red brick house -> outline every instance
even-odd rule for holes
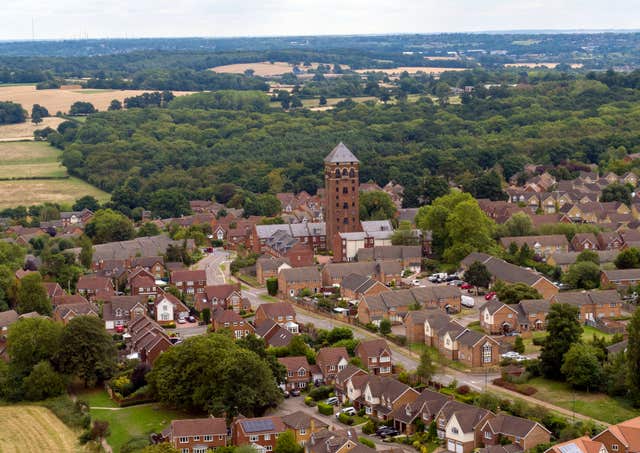
[[[160,280],[165,278],[167,274],[167,270],[164,264],[164,258],[161,256],[152,256],[150,257],[143,257],[135,258],[131,260],[131,268],[134,269],[139,267],[144,269],[150,273],[156,280]]]
[[[239,418],[233,421],[232,426],[232,444],[236,446],[246,445],[250,445],[261,451],[271,451],[275,448],[278,436],[287,430],[280,416],[269,416],[267,417],[251,418]]]
[[[94,276],[81,276],[78,280],[76,287],[78,293],[92,301],[97,300],[101,300],[106,297],[113,295],[115,291],[112,280],[106,277]]]
[[[261,285],[265,285],[268,278],[277,278],[280,270],[292,267],[285,260],[281,259],[274,259],[273,257],[263,256],[258,258],[256,262],[256,277],[258,281]]]
[[[353,378],[357,376],[368,376],[368,373],[360,368],[354,365],[348,364],[341,370],[336,374],[334,381],[334,387],[336,396],[344,403],[348,398],[347,393],[347,383]]]
[[[209,308],[212,312],[217,309],[231,310],[238,312],[247,308],[247,303],[243,299],[240,286],[240,282],[236,284],[227,284],[206,286],[203,293],[195,300],[195,308],[200,312],[205,308]],[[250,302],[249,307],[250,310]]]
[[[146,316],[142,316],[135,319],[129,324],[128,332],[131,336],[125,341],[128,358],[137,358],[143,363],[152,365],[162,352],[168,349],[172,344],[165,330],[158,324]]]
[[[286,390],[299,389],[304,389],[311,381],[311,371],[310,366],[305,356],[294,356],[292,357],[282,357],[278,358],[278,362],[282,364],[286,369],[286,375],[285,388]]]
[[[65,294],[65,292],[60,285],[56,282],[44,282],[42,283],[47,293],[48,298],[51,302],[55,297],[60,296]]]
[[[495,299],[489,301],[482,306],[479,312],[480,324],[484,331],[492,335],[500,335],[520,330],[519,315],[518,310],[512,306],[503,303]]]
[[[278,275],[278,291],[280,296],[284,298],[293,298],[303,291],[307,290],[314,294],[320,292],[322,287],[322,277],[316,266],[309,266],[311,267],[285,268],[280,271]]]
[[[182,453],[205,453],[218,447],[224,447],[227,443],[227,428],[225,418],[211,418],[193,419],[173,420],[168,428],[163,433],[163,437],[177,450]]]
[[[281,302],[277,303],[269,303],[261,304],[256,311],[254,321],[256,325],[266,320],[272,320],[282,327],[294,334],[299,333],[299,327],[296,321],[296,313],[292,305],[287,302]]]
[[[474,449],[483,445],[479,434],[486,421],[494,417],[494,414],[487,410],[455,401],[449,401],[442,408],[435,418],[437,433],[439,438],[444,440],[446,449],[450,452],[457,453],[471,453]]]
[[[339,372],[346,368],[349,362],[349,356],[345,347],[326,347],[320,349],[316,357],[316,363],[319,367],[322,373],[325,383],[332,383]]]
[[[609,453],[635,453],[640,451],[640,416],[632,419],[610,426],[599,434],[593,437],[593,441],[602,443]]]
[[[520,331],[546,330],[546,318],[548,314],[550,306],[550,301],[543,299],[535,299],[531,300],[521,300],[516,307],[518,309],[519,315]]]
[[[613,285],[617,288],[625,288],[640,283],[640,269],[615,269],[611,270],[603,270],[601,273],[601,286],[606,287]]]
[[[293,338],[293,334],[289,331],[279,325],[274,321],[269,319],[256,324],[255,329],[255,334],[260,338],[262,338],[267,346],[278,347],[283,347],[288,346]]]
[[[584,250],[598,250],[599,246],[597,238],[594,233],[576,233],[572,239],[571,243],[573,250],[580,252]]]
[[[622,249],[624,245],[624,240],[619,233],[615,232],[601,232],[597,234],[598,248],[601,250],[615,250]]]
[[[385,292],[391,291],[390,288],[373,278],[353,273],[345,276],[340,287],[341,296],[347,299],[356,301],[365,296],[373,296]]]
[[[243,318],[236,312],[232,310],[227,310],[219,309],[213,312],[212,319],[213,330],[227,329],[231,331],[233,338],[238,339],[243,338],[255,332],[254,328],[248,321]]]
[[[572,305],[579,309],[579,319],[581,323],[594,322],[603,318],[612,318],[620,316],[623,303],[617,290],[592,290],[590,291],[581,291],[563,292],[558,294],[551,299],[551,303],[562,303]]]
[[[127,279],[127,288],[129,288],[131,295],[140,296],[144,296],[150,299],[155,299],[161,290],[156,284],[156,280],[150,272],[142,268],[137,268],[130,273]]]
[[[377,375],[386,376],[392,374],[392,352],[385,340],[381,339],[375,339],[377,340],[363,341],[358,344],[355,350],[355,355],[360,358],[361,362],[372,374]]]
[[[480,439],[477,441],[487,446],[508,443],[519,447],[520,450],[527,451],[541,444],[546,444],[550,442],[550,431],[538,423],[524,418],[503,414],[499,414],[485,422],[480,431]]]
[[[389,417],[393,422],[393,426],[400,432],[409,435],[413,434],[416,430],[419,420],[426,426],[430,425],[438,413],[453,397],[441,393],[426,389],[425,388],[415,401],[402,405],[393,411]]]
[[[391,377],[375,376],[369,376],[363,388],[362,395],[362,399],[359,405],[365,408],[365,414],[383,421],[390,419],[390,415],[399,408],[409,403],[413,402],[418,398],[419,394],[416,390],[401,382]]]
[[[203,294],[207,281],[206,272],[203,270],[182,270],[171,272],[170,283],[178,288],[178,290],[188,298],[196,300]]]
[[[66,325],[74,318],[78,316],[90,316],[99,317],[99,312],[97,307],[93,303],[86,301],[79,303],[74,303],[58,305],[54,308],[53,315],[53,319]]]

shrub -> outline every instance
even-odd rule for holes
[[[173,322],[166,323],[168,324],[164,324],[161,326],[165,329],[175,329],[176,327],[176,323],[172,321]]]
[[[378,331],[378,327],[373,323],[368,323],[363,326],[368,330],[372,332],[376,332]]]
[[[266,285],[268,292],[269,296],[276,296],[278,292],[278,279],[274,277],[266,280]]]
[[[306,396],[308,397],[305,397],[304,401],[306,405],[311,407],[315,406],[315,402],[313,398],[310,396]]]
[[[66,425],[74,429],[85,429],[89,428],[91,422],[91,418],[88,405],[84,402],[79,400],[74,403],[67,395],[66,395],[55,398],[52,398],[45,401],[41,404],[49,409]]]
[[[537,392],[536,388],[532,386],[521,384],[517,384],[513,383],[501,378],[493,379],[493,384],[522,394],[527,396],[531,396]]]
[[[351,425],[354,423],[354,419],[351,417],[344,413],[340,413],[338,417],[338,420],[342,423],[343,423],[347,425]]]
[[[545,342],[545,337],[533,337],[532,341],[533,345],[539,346],[543,346]]]
[[[318,403],[317,408],[318,406],[318,412],[323,415],[329,415],[327,416],[333,415],[333,406],[328,404],[322,403]]]
[[[462,385],[457,388],[457,393],[461,395],[465,395],[469,393],[470,391],[470,387],[467,385]]]
[[[372,420],[368,420],[363,426],[362,428],[362,432],[365,434],[370,434],[368,435],[374,434],[376,429],[375,425]]]
[[[322,400],[328,398],[331,393],[332,393],[333,389],[331,386],[321,386],[311,390],[308,395],[316,401]]]
[[[375,449],[376,447],[374,442],[364,437],[359,437],[359,442],[368,447],[371,448]]]

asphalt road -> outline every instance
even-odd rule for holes
[[[209,254],[193,266],[192,268],[197,270],[204,269],[207,277],[207,285],[218,285],[226,283],[229,277],[230,253],[221,249],[214,249],[214,252]]]

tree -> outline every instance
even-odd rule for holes
[[[640,267],[640,250],[634,247],[629,248],[621,251],[615,259],[614,263],[617,269],[625,269],[636,268]]]
[[[320,106],[324,106],[327,105],[327,101],[326,97],[321,95],[319,99],[319,104]]]
[[[436,372],[436,366],[433,361],[433,357],[431,352],[429,349],[425,348],[421,354],[420,358],[420,362],[417,368],[416,373],[421,379],[423,383],[428,383]]]
[[[49,117],[50,115],[47,109],[44,107],[38,104],[34,104],[32,108],[31,116],[34,123],[37,124],[42,121],[42,118]],[[35,116],[36,117],[40,120],[38,122],[34,121]]]
[[[69,112],[70,115],[86,115],[94,113],[97,111],[93,105],[89,102],[77,101],[71,105]]]
[[[19,376],[24,377],[30,374],[34,366],[40,362],[53,362],[59,351],[63,329],[62,325],[47,318],[27,318],[15,323],[9,328],[9,332],[7,340],[8,352],[12,368],[15,369]]]
[[[114,370],[116,354],[112,338],[106,331],[103,323],[99,318],[91,316],[76,316],[66,325],[63,331],[58,359],[60,370],[66,374],[79,377],[84,381],[86,387],[91,383],[110,378]]]
[[[122,102],[116,99],[115,99],[113,100],[112,100],[108,108],[109,111],[114,111],[121,110],[122,108]]]
[[[10,102],[0,102],[0,125],[5,124],[12,124],[21,123],[25,122],[27,112],[23,109],[21,104]]]
[[[157,225],[152,222],[146,222],[138,228],[137,235],[138,237],[142,237],[155,236],[160,234],[161,232]]]
[[[92,239],[94,244],[98,244],[116,241],[123,241],[131,239],[135,236],[134,231],[133,224],[130,219],[122,214],[110,209],[98,210],[87,224],[85,228],[85,234]]]
[[[628,343],[626,352],[627,370],[627,381],[630,398],[633,403],[636,407],[640,406],[640,310],[635,310],[627,327],[628,337]]]
[[[152,212],[157,216],[163,218],[178,217],[192,213],[191,212],[189,202],[185,196],[184,191],[178,188],[173,188],[169,189],[161,189],[153,194],[149,205]]]
[[[79,246],[80,244],[81,250],[79,256],[80,263],[86,268],[90,269],[92,264],[93,250],[93,245],[90,239],[86,235],[82,235],[79,241]]]
[[[577,307],[567,304],[557,304],[552,304],[546,319],[547,321],[547,330],[548,334],[541,349],[540,358],[540,363],[542,372],[545,377],[553,379],[558,379],[562,377],[562,373],[560,365],[563,361],[564,355],[568,352],[572,345],[576,343],[580,340],[583,330],[578,320],[579,311]]]
[[[502,181],[499,175],[495,170],[484,174],[479,177],[471,181],[468,188],[469,192],[477,199],[485,199],[487,198],[493,201],[501,200],[505,200],[508,198],[506,194],[502,189]]]
[[[97,211],[100,206],[98,200],[94,197],[90,195],[86,195],[76,200],[76,201],[72,207],[73,211],[81,211],[87,209],[93,212]]]
[[[279,402],[282,397],[267,361],[254,352],[237,345],[228,335],[214,334],[189,338],[182,343],[164,352],[156,361],[152,370],[147,377],[152,389],[161,402],[179,408],[206,411],[217,416],[225,415],[230,418],[240,413],[247,416],[261,413],[267,408]]]
[[[602,365],[598,359],[597,351],[593,346],[580,343],[574,343],[564,356],[560,372],[566,377],[567,382],[575,388],[589,390],[594,388],[598,388],[602,381],[603,375]]]
[[[278,279],[275,277],[271,277],[273,278],[268,278],[266,281],[266,285],[268,293],[271,296],[276,296],[278,291]]]
[[[491,282],[491,275],[486,266],[482,263],[478,261],[474,261],[465,272],[463,277],[465,281],[475,287],[488,288]]]
[[[409,221],[401,221],[397,229],[393,233],[391,239],[392,245],[397,245],[414,246],[421,245],[422,241],[421,238],[417,232],[413,230]]]
[[[22,278],[19,282],[17,296],[17,311],[22,314],[32,312],[36,312],[42,315],[48,316],[52,314],[52,307],[42,282],[42,278],[39,273],[31,273]]]
[[[423,184],[422,193],[420,197],[422,202],[427,205],[432,203],[435,199],[445,195],[449,192],[449,185],[447,181],[444,177],[440,176],[433,176],[429,175],[424,178]]]
[[[517,335],[519,336],[516,336],[513,348],[514,351],[518,353],[523,354],[525,351],[525,346],[521,336]]]
[[[572,288],[592,289],[598,287],[600,282],[600,267],[592,262],[586,262],[577,262],[569,267],[569,269],[563,278],[563,281]]]
[[[499,281],[494,284],[493,289],[496,293],[497,296],[500,301],[506,304],[516,304],[525,299],[541,299],[542,297],[540,293],[534,288],[524,283],[517,283],[509,284]]]
[[[61,375],[54,370],[49,361],[39,361],[33,368],[30,374],[24,379],[23,384],[25,397],[29,400],[34,401],[38,401],[65,393],[67,386],[67,381],[66,377]]]
[[[32,123],[36,125],[40,124],[43,120],[42,121],[42,117],[38,111],[32,113],[31,118]]]
[[[533,227],[531,219],[528,215],[522,212],[517,212],[507,220],[504,224],[508,232],[509,236],[524,236],[529,235],[533,232]]]
[[[600,198],[600,202],[608,202],[615,201],[623,203],[630,206],[631,202],[631,195],[633,188],[626,184],[614,183],[608,185],[602,189],[602,192]]]
[[[390,334],[392,330],[391,327],[391,322],[389,319],[385,318],[380,321],[379,328],[379,330],[382,335],[386,335]]]
[[[303,104],[299,97],[294,95],[294,96],[291,97],[291,105],[290,103],[291,108],[298,108],[303,107]]]
[[[378,191],[368,191],[360,194],[360,203],[359,212],[361,220],[385,220],[392,219],[395,215],[397,209],[390,196],[386,192]]]
[[[583,250],[576,258],[576,262],[591,262],[597,265],[600,265],[600,259],[598,253],[592,250]]]
[[[261,194],[257,195],[251,195],[245,198],[243,205],[245,215],[249,216],[253,215],[260,216],[265,216],[269,217],[278,215],[281,211],[282,208],[281,203],[275,195],[271,194]]]
[[[296,442],[294,431],[288,430],[279,435],[274,449],[274,453],[304,453],[304,448]]]
[[[204,308],[201,313],[201,318],[204,324],[207,325],[210,323],[211,317],[211,312],[209,308]]]

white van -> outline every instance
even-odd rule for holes
[[[474,307],[475,303],[474,297],[463,295],[461,297],[461,305],[470,308]]]

